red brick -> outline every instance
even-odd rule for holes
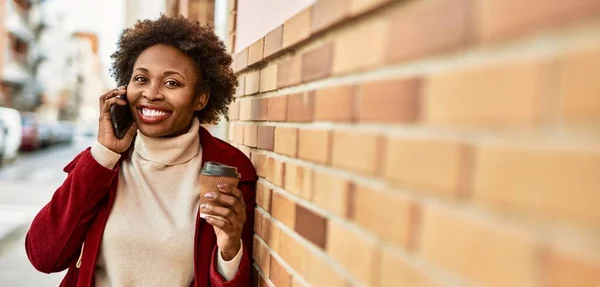
[[[266,162],[266,179],[272,183],[280,187],[283,187],[284,179],[284,163],[273,158],[267,157]]]
[[[239,119],[240,107],[240,106],[239,102],[232,102],[229,107],[229,120],[235,120]]]
[[[348,178],[344,178],[330,173],[314,171],[314,187],[312,201],[319,206],[328,210],[341,217],[348,217],[349,213],[350,197],[350,193],[353,186]]]
[[[285,162],[285,175],[284,177],[285,189],[291,193],[295,194],[305,199],[310,200],[312,192],[313,184],[313,174],[312,170],[306,167],[298,166],[289,162]]]
[[[351,1],[350,10],[352,15],[354,16],[362,14],[372,10],[385,4],[394,0],[353,0]]]
[[[330,162],[331,148],[331,132],[327,130],[307,129],[300,129],[298,137],[299,138],[298,147],[298,158],[323,164],[327,164]]]
[[[527,145],[523,144],[516,145],[486,145],[478,147],[475,154],[473,194],[477,202],[514,213],[555,222],[568,221],[576,224],[596,227],[600,226],[600,209],[596,206],[600,199],[598,188],[600,184],[600,148],[591,149],[579,147],[555,147],[545,146],[539,142],[533,142]]]
[[[390,37],[388,31],[389,27],[387,19],[380,17],[378,18],[373,18],[354,29],[348,29],[341,32],[335,41],[333,55],[334,55],[332,73],[335,75],[340,75],[372,69],[381,66],[385,61],[385,51],[388,44],[387,43]],[[365,53],[365,43],[368,43],[368,53]]]
[[[534,0],[528,1],[525,7],[521,1],[515,0],[495,0],[493,1],[485,1],[479,5],[477,10],[480,22],[478,33],[480,39],[485,42],[495,41],[509,38],[520,35],[547,27],[554,27],[572,20],[581,20],[589,16],[597,15],[600,10],[600,2],[595,0],[563,1],[555,0],[551,1],[543,0]],[[505,15],[510,15],[510,21],[506,21]]]
[[[593,258],[592,254],[578,254],[564,250],[549,250],[544,261],[545,265],[544,268],[545,272],[544,273],[546,286],[553,287],[589,286],[598,286],[598,274],[600,274],[600,261],[597,257]]]
[[[477,217],[455,212],[448,207],[430,205],[425,208],[422,228],[420,248],[422,256],[427,260],[464,278],[468,278],[473,285],[484,286],[535,286],[539,256],[538,249],[532,235],[528,231],[513,229],[509,224],[496,224]],[[443,238],[443,245],[439,240]],[[470,251],[465,253],[465,249]]]
[[[261,277],[260,280],[260,286],[257,287],[268,287],[272,286],[267,283],[267,281],[271,282],[271,281],[265,278]]]
[[[295,202],[282,195],[283,194],[276,192],[272,192],[272,204],[271,206],[272,216],[276,219],[292,229],[294,229],[295,221],[296,210],[296,206]]]
[[[260,92],[272,91],[273,90],[277,89],[277,71],[278,67],[276,64],[272,64],[260,70]]]
[[[295,85],[300,84],[301,80],[302,64],[301,65],[302,59],[300,56],[295,56],[284,61],[278,64],[277,73],[277,88],[281,88]]]
[[[352,1],[348,0],[321,0],[316,2],[313,6],[311,18],[311,29],[312,33],[316,33],[340,22],[349,16],[350,13],[349,8]]]
[[[307,82],[325,78],[330,76],[331,74],[333,55],[333,45],[329,43],[305,53],[302,56],[302,70],[301,74],[302,82]]]
[[[384,160],[384,139],[379,135],[344,131],[334,131],[333,136],[332,150],[331,154],[332,158],[331,162],[333,166],[342,168],[372,176],[379,175],[381,172],[382,163]]]
[[[281,264],[276,259],[271,256],[270,265],[270,273],[269,277],[270,277],[272,282],[278,287],[291,287],[291,282],[292,278],[291,276]]]
[[[297,277],[293,277],[292,287],[309,287],[309,286],[304,284],[303,281],[302,281]]]
[[[248,65],[252,65],[262,60],[263,58],[264,38],[261,38],[249,46],[248,55]]]
[[[255,221],[254,222],[254,229],[255,233],[259,236],[262,236],[262,218],[263,216],[261,212],[257,209],[255,209],[254,212]]]
[[[252,117],[252,100],[247,98],[241,98],[243,99],[239,99],[240,109],[239,115],[239,119],[243,121],[247,121],[251,119]]]
[[[335,220],[329,220],[328,227],[327,253],[358,279],[368,286],[378,286],[378,279],[379,264],[381,256],[381,251],[377,243],[350,229]]]
[[[249,124],[244,126],[244,145],[252,147],[256,147],[257,143],[257,127],[258,126]]]
[[[235,57],[235,72],[241,71],[242,70],[246,68],[248,64],[248,50],[247,48],[237,53]]]
[[[559,90],[561,106],[560,111],[563,120],[568,127],[576,129],[583,128],[592,131],[596,131],[600,130],[600,89],[600,83],[595,76],[600,74],[600,47],[596,46],[591,49],[578,50],[569,52],[562,56],[560,60],[560,79]]]
[[[276,127],[275,130],[274,151],[277,153],[293,157],[296,157],[298,148],[298,130],[295,128],[280,127]]]
[[[254,94],[259,92],[260,82],[260,71],[258,70],[253,72],[246,74],[245,93],[245,95],[249,95]]]
[[[256,262],[260,268],[263,273],[268,276],[269,275],[270,267],[270,259],[271,257],[268,249],[266,245],[263,243],[255,236],[254,239],[253,258]]]
[[[279,250],[277,250],[278,253],[285,262],[293,269],[300,274],[305,274],[307,266],[307,248],[302,244],[301,244],[295,239],[283,231],[281,234],[281,242]]]
[[[265,177],[265,155],[256,153],[257,152],[252,152],[251,157],[251,159],[255,167],[258,176],[263,177]]]
[[[271,212],[271,200],[272,190],[260,183],[257,183],[256,192],[256,200],[257,204],[268,212]]]
[[[287,96],[279,96],[277,97],[268,98],[267,119],[269,121],[285,121],[287,117]]]
[[[310,28],[311,22],[310,18],[311,14],[311,7],[308,7],[292,17],[286,21],[283,26],[283,38],[282,45],[284,49],[298,43],[306,39],[310,36]]]
[[[236,123],[230,122],[228,124],[228,135],[227,140],[230,142],[234,142],[234,137],[235,127]]]
[[[287,121],[292,122],[309,122],[313,120],[314,110],[314,96],[310,93],[300,93],[294,94],[288,96]]]
[[[539,127],[542,117],[542,105],[544,93],[544,82],[549,79],[549,62],[536,60],[521,62],[504,62],[497,64],[447,72],[430,76],[426,84],[422,109],[422,118],[428,124],[446,127],[453,127],[530,129]]]
[[[419,80],[415,78],[410,79],[390,80],[365,83],[361,85],[361,90],[359,94],[357,107],[358,109],[358,120],[365,122],[388,122],[392,123],[401,122],[406,122],[408,123],[416,121],[418,117],[420,84]]]
[[[295,226],[295,231],[299,234],[319,247],[325,250],[325,246],[327,234],[327,219],[324,217],[300,205],[296,205]]]
[[[405,249],[410,249],[414,244],[413,240],[414,236],[415,224],[418,218],[418,209],[416,203],[407,196],[384,190],[378,190],[359,185],[352,191],[352,218],[360,225],[373,232],[386,241],[392,243]]]
[[[275,54],[281,50],[282,49],[283,25],[280,25],[265,36],[264,53],[264,57],[266,58]]]
[[[471,158],[472,150],[464,143],[449,140],[427,139],[398,139],[388,139],[386,144],[387,154],[384,174],[386,178],[392,185],[407,188],[415,188],[424,192],[428,192],[446,197],[456,197],[467,192],[467,183],[466,176],[470,171]]]
[[[391,61],[402,61],[455,49],[464,46],[471,41],[473,24],[471,0],[445,0],[447,1],[414,2],[406,9],[402,9],[392,18],[389,36],[390,40],[387,50],[387,58]],[[429,36],[435,34],[435,37]]]
[[[390,252],[382,252],[381,273],[381,287],[396,287],[398,282],[403,282],[406,286],[419,287],[437,287],[441,286],[439,283],[433,282],[430,275],[427,271],[420,270],[406,262],[398,256],[396,256]]]
[[[268,98],[263,98],[258,100],[260,104],[260,115],[258,119],[260,121],[266,121],[268,118],[268,105],[269,101]]]
[[[268,99],[264,98],[262,99],[252,99],[251,101],[251,105],[250,120],[257,121],[259,121],[266,120],[267,116],[268,103]]]
[[[272,126],[259,126],[258,129],[257,147],[261,149],[269,150],[272,151],[274,146],[274,129],[276,129]]]
[[[244,138],[244,125],[240,124],[234,124],[233,127],[233,136],[232,140],[234,143],[243,144]]]
[[[265,215],[262,219],[262,237],[269,246],[274,250],[278,250],[280,245],[280,236],[281,230],[275,224],[269,216]]]
[[[245,93],[245,75],[240,75],[242,76],[238,76],[238,87],[236,88],[235,97],[240,97],[244,95]]]
[[[313,286],[341,287],[346,287],[351,286],[344,277],[332,268],[330,263],[326,262],[322,257],[312,252],[308,252],[308,275],[306,276],[309,282],[313,284]]]
[[[332,121],[339,122],[348,122],[354,120],[355,86],[336,86],[313,91],[312,91],[315,95],[315,103],[314,120]]]

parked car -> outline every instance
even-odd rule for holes
[[[6,145],[3,154],[5,160],[11,161],[15,159],[18,155],[19,149],[21,145],[22,135],[22,126],[21,117],[20,113],[16,110],[4,107],[0,107],[0,118],[7,129],[6,136]]]
[[[44,123],[37,121],[37,133],[40,144],[42,148],[49,146],[54,143],[54,136],[52,128],[50,124]]]
[[[53,132],[55,142],[59,144],[70,143],[73,141],[75,130],[73,123],[66,121],[60,121],[54,125],[52,129],[52,134]]]
[[[22,125],[22,131],[21,150],[34,150],[39,148],[42,146],[42,142],[41,138],[39,134],[40,131],[37,118],[36,118],[35,114],[31,113],[21,113]]]

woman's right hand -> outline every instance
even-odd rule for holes
[[[126,86],[123,86],[109,91],[101,96],[99,105],[100,111],[98,137],[97,139],[100,144],[114,152],[119,154],[124,152],[128,149],[137,130],[135,121],[131,126],[124,137],[122,139],[118,139],[115,135],[113,130],[113,126],[110,114],[110,107],[115,104],[122,105],[128,105],[125,101],[118,97],[126,94]]]

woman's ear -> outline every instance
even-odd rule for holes
[[[194,109],[195,111],[199,111],[203,109],[207,105],[209,97],[209,95],[205,92],[203,92],[199,94],[195,101]]]

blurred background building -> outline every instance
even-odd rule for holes
[[[62,3],[54,1],[2,0],[2,29],[4,36],[1,43],[3,47],[0,106],[12,108],[25,113],[39,122],[38,126],[49,126],[60,121],[73,122],[80,119],[79,124],[94,125],[97,120],[97,98],[101,91],[107,89],[109,83],[106,79],[104,70],[107,68],[100,63],[98,51],[98,38],[95,33],[86,31],[77,31],[75,27],[67,25],[68,12],[54,8]],[[86,115],[92,116],[86,119]]]
[[[41,21],[39,14],[38,2],[24,0],[22,1],[4,1],[3,6],[5,12],[3,16],[3,59],[2,80],[0,89],[2,94],[0,101],[7,106],[12,106],[21,110],[33,111],[40,101],[41,95],[43,91],[36,77],[40,54],[37,48],[37,39]]]

